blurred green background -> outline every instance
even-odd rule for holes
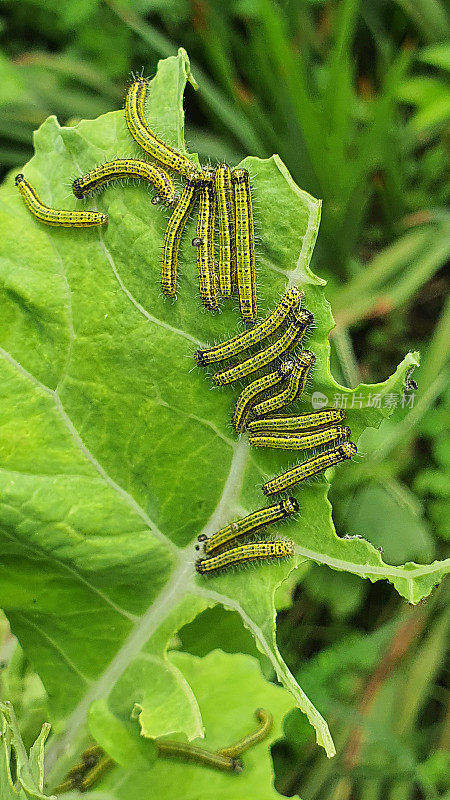
[[[247,153],[264,157],[278,152],[301,187],[324,200],[322,222],[312,268],[328,281],[327,292],[337,324],[332,336],[332,367],[337,380],[350,386],[385,379],[408,350],[421,350],[422,366],[414,375],[419,391],[410,393],[408,407],[398,409],[379,431],[368,430],[358,446],[365,458],[336,474],[331,493],[337,530],[342,535],[361,534],[382,549],[387,563],[426,562],[445,557],[450,536],[450,466],[448,365],[450,318],[445,267],[450,249],[448,158],[450,106],[449,14],[442,0],[289,0],[53,0],[0,0],[0,169],[20,168],[32,154],[32,132],[51,113],[63,124],[121,108],[131,71],[153,75],[159,58],[175,54],[179,45],[187,49],[200,91],[188,88],[185,102],[188,146],[204,161],[237,163]],[[444,667],[449,625],[448,587],[444,586],[419,607],[409,608],[388,585],[363,583],[359,578],[310,565],[277,616],[279,645],[290,668],[331,725],[339,754],[330,762],[315,745],[312,731],[299,713],[286,721],[286,738],[273,751],[278,791],[310,800],[433,800],[450,796],[449,769],[450,707]],[[28,697],[22,724],[28,744],[45,716],[45,695],[16,650],[13,687],[3,680],[2,694]],[[247,649],[240,626],[229,612],[213,609],[214,629],[228,631],[221,646]],[[4,631],[0,657],[10,658],[11,642]],[[189,650],[189,629],[182,640]]]

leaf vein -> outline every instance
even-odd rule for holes
[[[99,229],[99,237],[100,245],[104,252],[105,256],[111,267],[113,273],[121,289],[126,296],[139,313],[143,315],[148,321],[171,332],[176,335],[184,338],[197,346],[202,348],[207,347],[205,343],[185,332],[180,329],[174,327],[152,315],[135,299],[124,283],[116,266],[113,258],[103,239],[102,233]]]
[[[52,639],[46,632],[41,629],[39,625],[28,618],[23,612],[19,612],[15,616],[22,618],[23,622],[36,630],[50,645],[55,650],[74,673],[78,675],[85,684],[92,685],[93,681],[85,676],[80,671],[64,652]]]
[[[144,522],[151,532],[156,538],[167,546],[174,552],[177,548],[166,535],[162,533],[144,510],[131,495],[110,477],[102,466],[93,455],[83,441],[63,406],[60,397],[55,391],[41,383],[37,378],[30,373],[6,351],[0,348],[0,353],[8,363],[20,372],[26,379],[31,381],[43,391],[51,396],[58,412],[65,426],[79,449],[86,458],[111,489],[117,493],[135,512]]]
[[[51,552],[28,542],[24,543],[21,539],[10,531],[9,532],[2,528],[2,532],[6,537],[15,542],[24,548],[29,550],[36,554],[47,557],[46,558],[51,562],[64,569],[75,577],[79,581],[86,586],[95,594],[120,615],[134,622],[140,618],[135,615],[131,614],[119,606],[106,595],[98,589],[75,569],[65,562],[59,559]]]

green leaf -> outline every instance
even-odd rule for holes
[[[448,120],[450,113],[450,101],[447,92],[442,94],[415,114],[411,122],[418,131],[435,126],[445,124]]]
[[[418,55],[418,60],[423,61],[423,62],[450,72],[450,49],[448,46],[448,42],[443,42],[438,44],[432,45],[422,49]]]
[[[350,497],[341,527],[351,536],[366,530],[366,535],[373,545],[382,548],[383,556],[387,562],[397,564],[413,558],[423,561],[430,560],[433,556],[433,545],[432,538],[422,515],[422,508],[416,497],[404,487],[394,481],[385,481],[381,484],[372,480],[356,490]]]
[[[25,103],[30,102],[30,97],[22,80],[16,66],[10,62],[4,54],[0,52],[0,74],[1,80],[0,105],[3,111],[7,108],[19,103]]]
[[[30,746],[35,740],[40,730],[42,721],[48,717],[47,708],[47,695],[39,677],[31,668],[23,653],[22,649],[9,633],[9,639],[4,649],[0,649],[0,659],[5,658],[5,663],[0,665],[1,689],[1,696],[8,699],[13,704],[21,735],[26,747]]]
[[[183,785],[183,798],[210,798],[225,797],[229,800],[255,796],[264,800],[274,800],[280,796],[273,787],[273,773],[270,747],[282,734],[283,717],[294,707],[293,698],[287,691],[264,680],[257,659],[241,654],[228,654],[215,650],[202,659],[186,653],[170,652],[169,659],[193,690],[200,709],[205,731],[204,738],[194,742],[197,746],[212,751],[231,744],[257,729],[255,710],[261,707],[273,714],[274,722],[270,734],[261,742],[242,754],[243,772],[237,775],[212,770],[195,763],[187,764],[177,760],[158,758],[151,767],[140,762],[138,770],[131,771],[124,755],[118,752],[121,766],[109,773],[102,782],[102,790],[114,797],[125,797],[134,800],[146,797],[150,785],[154,800],[169,800],[180,797],[180,785]],[[107,715],[97,719],[94,711],[91,715],[91,727],[97,738],[107,739],[111,737]],[[119,785],[121,791],[116,795],[115,790]]]
[[[45,800],[49,795],[43,793],[43,772],[44,746],[51,727],[46,722],[42,727],[41,732],[32,747],[28,756],[25,749],[11,703],[0,701],[0,795],[3,800]],[[17,777],[14,782],[11,772],[11,751],[14,751],[15,761],[15,770]]]
[[[448,792],[450,789],[450,753],[446,750],[440,749],[427,756],[424,762],[417,767],[417,774],[420,781],[425,790],[427,790],[437,796],[440,790]]]
[[[364,584],[355,576],[346,572],[336,573],[331,581],[328,569],[319,568],[315,564],[303,581],[303,585],[308,593],[316,602],[325,604],[331,616],[338,619],[347,617],[356,612],[358,607],[361,603],[364,591]]]
[[[198,345],[236,333],[240,326],[234,301],[213,317],[200,308],[191,243],[195,221],[190,222],[183,241],[179,296],[175,303],[162,298],[159,287],[160,249],[168,212],[151,204],[147,188],[140,186],[113,186],[85,205],[109,212],[107,230],[49,229],[31,217],[9,177],[0,195],[2,321],[0,330],[2,434],[0,475],[2,571],[0,578],[0,601],[26,654],[45,683],[56,733],[49,748],[49,766],[75,758],[86,741],[88,708],[111,712],[131,747],[136,743],[136,716],[145,738],[182,733],[190,740],[202,736],[203,722],[193,689],[166,651],[174,634],[206,608],[218,604],[238,613],[276,674],[316,728],[318,742],[332,755],[335,750],[326,724],[287,669],[276,647],[274,593],[293,568],[307,559],[374,580],[389,579],[410,602],[418,602],[440,580],[448,564],[389,566],[369,542],[337,538],[327,497],[329,483],[323,476],[297,490],[302,512],[282,529],[296,544],[296,559],[282,564],[268,564],[216,577],[199,576],[195,571],[196,538],[263,504],[262,480],[283,470],[293,460],[287,453],[251,453],[246,438],[235,439],[228,424],[238,389],[212,390],[209,376],[193,366],[192,356]],[[301,284],[317,324],[307,344],[318,357],[312,385],[332,405],[336,395],[348,406],[348,420],[355,442],[367,425],[376,426],[393,411],[389,397],[400,396],[407,368],[418,364],[417,354],[409,354],[388,381],[351,390],[339,386],[330,375],[328,334],[333,323],[322,280],[310,271],[309,262],[318,230],[321,203],[299,189],[278,157],[263,161],[250,156],[243,163],[251,172],[259,246],[259,314],[263,316],[275,305],[288,282]],[[23,170],[45,202],[60,208],[80,207],[68,188],[74,176],[112,158],[135,154],[121,110],[65,129],[50,117],[35,135],[36,154]],[[182,94],[190,73],[186,53],[162,61],[152,84],[148,115],[152,125],[171,144],[184,150]],[[312,396],[309,390],[297,405],[298,411],[311,410]],[[375,394],[380,403],[368,407]]]
[[[411,76],[402,81],[397,88],[397,97],[399,100],[409,104],[424,107],[443,96],[447,89],[446,83],[438,78],[431,76]]]
[[[448,35],[449,25],[448,15],[444,4],[439,0],[397,0],[398,5],[402,7],[405,12],[415,24],[418,30],[422,32],[429,42],[444,40]]]
[[[358,687],[357,679],[362,675],[368,674],[379,662],[389,645],[390,640],[395,631],[395,625],[389,623],[382,626],[373,632],[353,632],[311,657],[298,671],[296,677],[310,692],[315,694],[321,707],[332,712],[334,702],[341,701],[349,702],[354,697]],[[288,738],[295,738],[295,731],[288,731]]]

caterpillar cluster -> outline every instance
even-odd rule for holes
[[[138,78],[129,87],[125,101],[125,118],[128,129],[134,140],[158,165],[137,159],[118,159],[106,163],[75,179],[72,185],[74,195],[80,200],[96,189],[121,179],[141,179],[153,185],[157,193],[151,203],[162,202],[172,210],[164,235],[162,250],[161,283],[163,294],[168,297],[176,297],[179,249],[184,229],[196,203],[198,207],[196,235],[192,241],[197,250],[197,266],[199,290],[202,304],[211,311],[219,307],[218,292],[225,298],[231,298],[236,284],[242,320],[254,323],[257,312],[254,229],[251,192],[249,175],[246,169],[232,169],[226,164],[220,164],[216,169],[198,168],[188,157],[171,147],[158,137],[148,124],[145,114],[145,103],[149,88],[146,79]],[[96,212],[56,210],[44,205],[27,179],[21,174],[16,177],[16,184],[29,210],[41,221],[54,226],[83,227],[106,224],[109,216]],[[176,191],[172,178],[167,170],[177,173],[186,181],[180,197]],[[218,241],[217,276],[215,233],[216,218],[218,226]]]
[[[172,210],[163,238],[161,276],[162,291],[168,298],[176,295],[179,248],[185,226],[198,201],[196,234],[192,242],[196,248],[199,291],[203,305],[210,310],[218,309],[218,293],[229,299],[237,286],[241,317],[245,322],[254,323],[257,313],[254,229],[250,180],[247,170],[222,164],[215,169],[197,167],[188,157],[165,143],[150,127],[145,116],[145,102],[149,87],[146,80],[138,77],[129,87],[125,102],[125,120],[132,138],[157,164],[137,159],[118,159],[106,163],[75,179],[72,186],[75,196],[81,199],[96,189],[123,178],[142,179],[153,185],[157,193],[152,202],[162,202]],[[344,412],[331,409],[295,417],[272,416],[302,395],[316,359],[312,351],[305,349],[295,353],[315,319],[309,310],[300,307],[304,292],[292,286],[267,318],[226,342],[195,352],[197,366],[206,366],[234,358],[236,363],[215,373],[211,380],[219,386],[250,378],[237,400],[232,420],[235,431],[240,434],[247,426],[251,446],[295,450],[306,450],[330,444],[335,445],[266,482],[261,489],[265,495],[277,494],[326,469],[353,456],[358,451],[350,439],[350,429],[342,423]],[[205,543],[205,556],[196,563],[200,573],[212,572],[247,561],[286,557],[293,554],[293,543],[285,540],[233,544],[235,540],[293,512],[299,506],[293,497],[275,506],[260,510],[216,533]],[[108,215],[93,211],[68,211],[53,209],[42,203],[35,190],[23,175],[16,176],[16,184],[29,211],[40,221],[53,226],[84,227],[107,224]],[[170,171],[181,176],[185,185],[178,196]],[[216,275],[216,220],[219,231]],[[263,344],[256,353],[253,348]]]
[[[355,455],[357,448],[350,440],[351,430],[343,424],[344,412],[339,409],[328,409],[296,416],[276,416],[272,415],[301,396],[316,359],[312,350],[301,350],[297,355],[293,349],[299,345],[315,318],[307,309],[300,308],[303,292],[294,286],[288,289],[272,313],[257,325],[234,338],[213,347],[196,351],[194,358],[197,365],[203,367],[240,356],[235,365],[211,375],[215,385],[225,385],[252,375],[267,367],[271,370],[247,384],[238,397],[232,419],[233,428],[238,433],[248,430],[250,446],[289,450],[306,450],[330,444],[336,445],[320,453],[266,482],[261,489],[265,495],[277,494],[322,471]],[[282,540],[246,543],[235,546],[235,539],[253,534],[262,527],[295,513],[299,507],[297,500],[291,497],[273,506],[261,509],[213,534],[210,538],[198,537],[204,544],[204,557],[197,561],[196,568],[201,573],[209,573],[245,562],[271,558],[281,558],[294,554],[294,542]],[[240,355],[259,344],[263,346],[245,358]]]
[[[127,93],[125,104],[125,117],[128,128],[134,139],[148,155],[168,169],[181,175],[187,182],[178,200],[165,186],[163,194],[156,185],[160,197],[173,208],[164,236],[162,256],[161,278],[162,292],[169,297],[176,296],[179,248],[184,228],[197,200],[198,206],[196,233],[192,243],[197,248],[197,267],[200,296],[204,306],[212,311],[218,309],[218,289],[224,298],[231,297],[236,281],[242,320],[253,323],[257,314],[254,233],[251,192],[248,172],[244,169],[232,169],[226,164],[221,164],[215,169],[206,168],[198,169],[189,158],[163,142],[147,124],[144,107],[149,85],[143,78],[133,81]],[[218,255],[218,277],[216,273],[215,242],[215,226],[216,216],[219,230]]]

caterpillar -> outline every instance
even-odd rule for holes
[[[117,159],[95,168],[82,176],[75,179],[72,185],[73,192],[76,197],[81,199],[96,189],[109,183],[123,178],[142,179],[152,184],[158,193],[152,200],[154,204],[162,200],[166,205],[171,206],[178,200],[172,178],[166,172],[156,165],[138,159]]]
[[[199,172],[196,166],[185,156],[165,143],[155,134],[146,121],[144,108],[146,96],[148,91],[148,82],[141,78],[134,81],[130,86],[127,93],[125,103],[125,117],[128,128],[132,136],[139,146],[153,158],[171,170],[182,175],[189,180]]]
[[[240,310],[242,319],[246,322],[253,322],[257,313],[254,227],[249,175],[247,169],[234,169],[231,173],[231,177],[234,194],[235,219],[236,259],[237,285]]]
[[[272,506],[260,509],[241,519],[226,526],[218,531],[205,541],[204,550],[205,554],[209,555],[218,548],[223,546],[236,539],[251,534],[260,529],[283,519],[297,512],[299,508],[297,500],[293,497],[289,497]]]
[[[214,232],[215,228],[215,203],[214,170],[204,169],[199,175],[199,209],[197,221],[196,237],[192,240],[197,249],[197,268],[200,294],[203,305],[210,310],[214,310],[218,308],[215,266]]]
[[[243,771],[243,765],[240,760],[220,753],[215,753],[188,743],[171,741],[156,741],[158,756],[165,758],[173,758],[191,762],[196,762],[218,770],[239,773]]]
[[[269,495],[284,491],[286,489],[318,473],[352,457],[357,453],[357,446],[352,442],[346,442],[333,449],[328,450],[300,464],[265,483],[262,488],[264,494]]]
[[[252,328],[240,334],[225,342],[210,348],[196,351],[194,358],[197,365],[204,366],[224,360],[236,355],[262,341],[279,329],[286,320],[291,311],[296,311],[304,294],[301,290],[294,286],[286,291],[281,300],[274,310],[268,317]]]
[[[404,385],[407,391],[415,391],[418,389],[418,385],[416,381],[410,377],[416,368],[413,364],[407,371],[405,375],[404,381]]]
[[[241,754],[267,737],[272,728],[273,722],[273,718],[271,713],[262,708],[255,710],[255,715],[260,724],[257,730],[243,738],[238,742],[233,745],[216,750],[218,754],[228,757],[235,757]]]
[[[220,752],[215,753],[188,743],[167,740],[155,742],[158,756],[164,758],[172,758],[199,763],[215,769],[237,773],[243,772],[243,765],[241,760],[231,755]],[[58,795],[74,789],[84,792],[91,788],[110,769],[115,766],[115,762],[108,756],[102,748],[95,746],[92,750],[97,751],[90,758],[86,756],[87,750],[83,755],[83,761],[68,772],[65,779],[53,791]],[[230,748],[236,751],[236,755],[252,746],[252,741],[249,745],[243,740]],[[254,737],[254,744],[261,738],[260,729],[245,739],[250,739]],[[260,728],[265,727],[262,720]],[[243,743],[245,747],[239,748]]]
[[[289,557],[294,554],[294,542],[287,540],[272,540],[274,541],[260,542],[245,544],[227,550],[221,554],[211,558],[199,559],[196,563],[196,569],[201,574],[216,572],[226,568],[242,564],[248,562],[259,561],[269,559],[279,559]]]
[[[108,215],[99,212],[91,211],[75,211],[59,210],[51,208],[43,204],[39,198],[35,190],[24,176],[20,172],[15,178],[15,183],[28,209],[36,218],[45,223],[52,226],[75,227],[89,227],[108,223]]]
[[[295,361],[289,380],[288,386],[281,392],[263,401],[254,407],[252,413],[258,417],[271,412],[288,404],[297,398],[304,390],[309,373],[315,362],[315,355],[311,351],[303,350]]]
[[[105,755],[87,774],[80,782],[77,786],[80,792],[88,791],[105,773],[115,766],[115,763],[109,756]]]
[[[232,419],[232,424],[237,433],[242,432],[244,428],[253,406],[259,396],[276,386],[287,378],[291,371],[294,365],[294,361],[286,361],[281,363],[280,367],[276,370],[254,381],[245,388],[238,397]]]
[[[187,181],[179,200],[174,209],[170,217],[164,234],[161,273],[162,292],[169,297],[174,297],[176,293],[178,257],[181,236],[195,201],[198,188],[198,179],[194,178]]]
[[[81,762],[77,764],[69,770],[62,783],[55,787],[53,793],[60,794],[78,788],[81,792],[85,791],[103,775],[106,771],[114,766],[114,762],[99,745],[92,745],[83,752],[81,758]]]
[[[293,449],[300,450],[310,449],[343,439],[348,439],[351,434],[350,429],[346,426],[332,426],[320,431],[301,435],[282,435],[275,433],[267,435],[259,434],[249,436],[249,443],[255,447],[262,447],[275,448],[289,450]]]
[[[313,316],[309,311],[301,309],[295,316],[283,335],[269,346],[243,362],[227,370],[221,371],[212,376],[213,382],[217,385],[225,385],[245,377],[250,374],[266,366],[287,351],[291,349],[299,343],[314,320]]]
[[[235,213],[233,191],[230,166],[222,162],[215,170],[215,190],[218,228],[219,232],[218,262],[219,286],[221,295],[226,298],[231,297],[235,278],[236,264],[235,239]]]
[[[263,419],[256,419],[248,422],[247,427],[251,433],[258,432],[263,432],[272,433],[277,432],[281,433],[298,432],[303,430],[341,422],[345,417],[345,412],[340,409],[327,409],[322,411],[309,413],[297,416],[283,417],[267,417]]]

